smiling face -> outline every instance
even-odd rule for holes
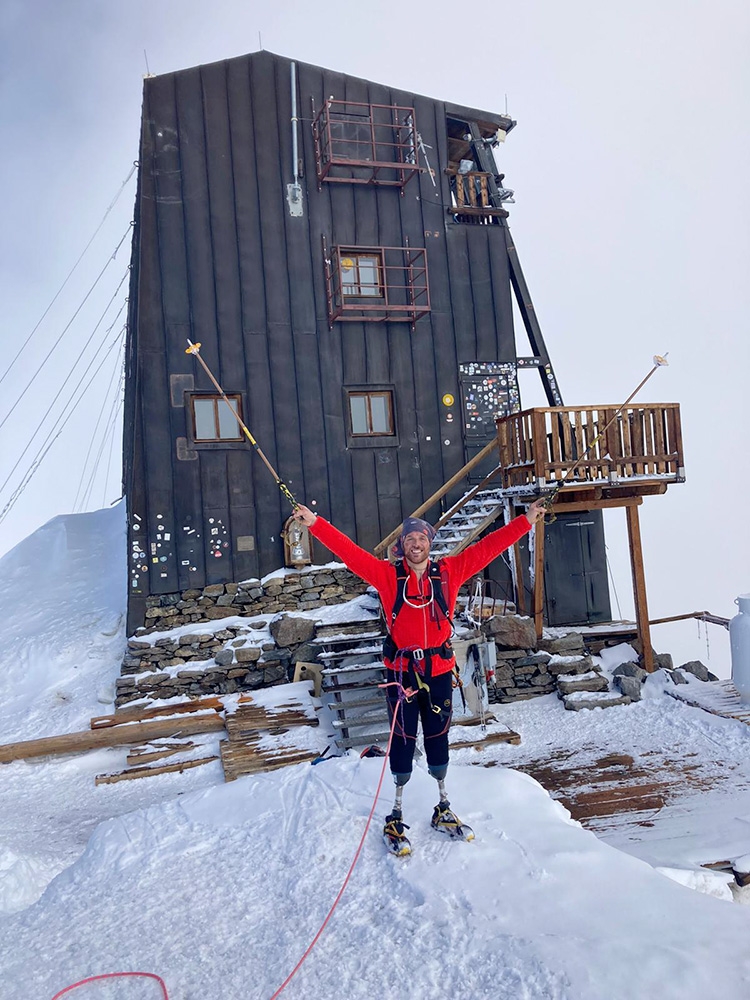
[[[415,531],[410,533],[403,537],[402,541],[402,545],[405,557],[408,563],[414,567],[420,567],[428,561],[430,549],[430,541],[427,536],[422,532]]]

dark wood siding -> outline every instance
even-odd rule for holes
[[[296,65],[304,215],[293,219],[287,207],[287,184],[292,181],[291,60],[262,52],[145,81],[134,269],[128,372],[129,437],[126,482],[131,514],[142,516],[149,547],[161,535],[158,563],[148,549],[149,571],[131,588],[135,598],[269,573],[284,562],[280,533],[290,508],[249,445],[191,445],[189,390],[210,391],[211,384],[194,358],[185,353],[187,337],[202,344],[201,354],[229,393],[240,393],[250,431],[294,493],[369,548],[466,462],[457,365],[469,361],[514,360],[515,352],[507,256],[501,226],[457,225],[448,212],[446,104],[305,64]],[[432,171],[419,174],[403,188],[317,182],[311,118],[331,94],[337,99],[412,106]],[[427,248],[432,312],[415,323],[328,322],[322,240],[329,245]],[[393,446],[349,447],[346,386],[391,385],[395,391],[397,440]],[[447,392],[457,400],[450,409],[440,401]]]

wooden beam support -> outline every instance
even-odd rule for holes
[[[627,506],[626,509],[635,604],[636,621],[638,630],[638,636],[641,646],[643,667],[648,672],[653,672],[655,668],[651,642],[641,538],[638,511],[637,506]]]
[[[184,736],[200,733],[222,731],[225,727],[224,718],[216,713],[136,723],[0,745],[0,764],[22,759],[83,752],[104,747],[146,743],[155,738],[175,736]]]
[[[636,497],[593,500],[584,500],[569,502],[558,502],[554,503],[552,509],[555,514],[570,512],[594,510],[622,507],[638,506],[642,504],[642,497]]]
[[[542,638],[543,624],[544,580],[544,546],[545,530],[544,519],[539,519],[533,529],[535,533],[535,559],[534,592],[533,604],[534,608],[534,621],[537,638]]]

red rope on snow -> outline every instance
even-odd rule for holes
[[[113,972],[89,977],[73,984],[56,993],[52,1000],[56,1000],[79,986],[99,980],[118,977],[140,977],[149,978],[157,981],[161,988],[164,1000],[169,1000],[165,983],[161,977],[155,974],[146,972]]]
[[[359,857],[372,820],[383,783],[397,716],[397,712],[394,708],[388,743],[379,780],[371,809],[361,838],[348,871],[340,889],[329,911],[311,942],[291,972],[269,1000],[276,1000],[297,973],[319,939],[342,897]],[[407,694],[401,684],[397,682],[390,682],[377,686],[384,687],[396,685],[401,689],[399,700]]]

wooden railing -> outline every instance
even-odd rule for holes
[[[450,175],[452,193],[455,203],[446,210],[450,213],[458,215],[493,216],[507,216],[508,212],[501,207],[495,207],[492,202],[489,186],[489,179],[492,175],[488,172],[472,171],[461,173],[454,169],[449,169],[445,171]]]
[[[679,482],[684,481],[684,470],[679,403],[631,405],[618,412],[617,406],[554,407],[525,410],[497,421],[498,441],[503,489],[552,486],[564,479],[566,485],[597,483],[611,484],[638,479]]]
[[[438,502],[458,483],[463,479],[482,461],[497,448],[497,442],[493,440],[483,448],[468,462],[421,505],[412,512],[411,516],[419,517],[430,509]],[[485,485],[501,472],[499,465],[477,486],[453,505],[438,523],[436,529],[446,520],[455,513]],[[402,525],[398,525],[373,549],[374,554],[379,556],[384,554],[388,548],[399,536]]]

